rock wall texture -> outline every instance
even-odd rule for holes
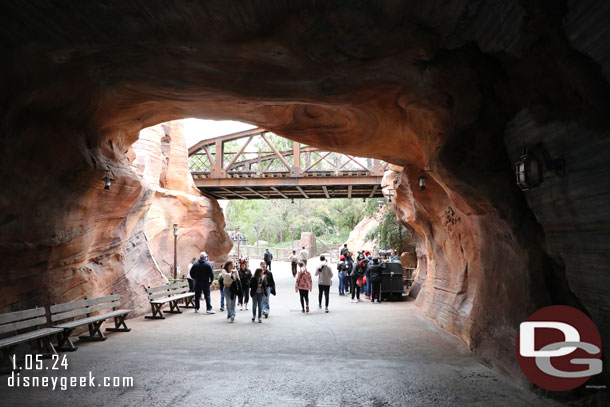
[[[134,316],[149,310],[145,287],[165,284],[173,269],[173,223],[179,223],[178,264],[185,271],[190,259],[205,249],[213,259],[222,260],[230,250],[232,243],[224,231],[224,216],[216,201],[202,196],[194,186],[188,170],[188,155],[180,122],[171,122],[143,130],[141,138],[118,161],[122,166],[109,166],[115,179],[110,190],[104,190],[103,170],[82,168],[81,157],[72,154],[72,146],[57,146],[50,142],[29,149],[44,170],[38,174],[36,165],[27,159],[2,161],[13,165],[13,175],[2,201],[6,214],[0,236],[0,250],[3,271],[0,275],[0,309],[7,311],[117,293],[121,295],[124,306],[135,309]],[[7,199],[17,189],[21,198],[12,202]],[[33,188],[24,198],[24,189]],[[134,160],[131,169],[127,158]]]
[[[357,251],[366,250],[373,252],[374,246],[374,241],[370,241],[366,239],[368,233],[376,227],[379,223],[376,217],[372,216],[373,217],[367,217],[361,220],[354,228],[350,233],[347,241],[348,247],[352,252],[357,253]]]
[[[183,131],[182,121],[173,121],[142,130],[138,140],[131,147],[134,156],[132,166],[146,187],[152,191],[154,197],[145,218],[144,232],[148,240],[153,256],[164,274],[168,277],[173,276],[174,248],[173,223],[179,226],[177,242],[177,264],[183,276],[187,273],[187,267],[192,257],[198,257],[201,251],[206,251],[213,263],[220,263],[225,260],[233,244],[224,229],[225,222],[223,213],[216,200],[202,196],[196,187],[188,169],[188,152]]]
[[[128,248],[143,229],[140,218],[128,215],[144,211],[141,201],[145,194],[124,156],[143,127],[183,117],[228,118],[259,125],[289,138],[323,148],[384,159],[404,168],[394,176],[395,211],[421,236],[418,304],[426,315],[464,340],[481,359],[514,377],[522,378],[512,353],[517,326],[531,311],[548,304],[573,304],[589,313],[600,329],[608,352],[610,298],[600,288],[610,286],[608,224],[608,140],[609,118],[610,8],[606,1],[404,1],[281,1],[125,2],[44,3],[25,1],[0,5],[1,44],[4,55],[0,155],[0,252],[3,279],[22,288],[13,293],[13,302],[27,302],[28,294],[42,283],[43,270],[64,270],[69,254],[79,257],[68,264],[81,264],[83,252],[101,256]],[[523,194],[514,184],[511,163],[523,145],[548,140],[552,154],[566,157],[568,172],[562,180],[548,180],[538,190]],[[118,180],[112,194],[105,193],[99,180],[108,167]],[[424,173],[428,189],[419,191],[416,180]],[[66,282],[77,288],[80,278]],[[66,292],[66,283],[52,289]]]

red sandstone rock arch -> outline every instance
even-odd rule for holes
[[[3,274],[3,287],[19,288],[2,307],[25,305],[38,300],[82,295],[83,280],[94,286],[101,269],[80,269],[88,262],[127,256],[133,264],[149,264],[138,232],[146,193],[130,169],[125,155],[141,128],[173,119],[191,117],[239,120],[259,125],[292,139],[331,150],[365,154],[404,166],[397,192],[397,214],[420,233],[427,257],[427,271],[418,300],[426,314],[467,342],[483,359],[517,376],[511,350],[517,324],[532,310],[548,303],[584,304],[606,334],[609,322],[599,310],[608,305],[591,284],[582,284],[575,276],[584,259],[571,263],[556,246],[548,247],[536,216],[551,210],[541,202],[534,213],[513,183],[510,164],[516,144],[539,138],[544,126],[555,126],[568,144],[575,138],[563,131],[573,122],[573,130],[607,142],[608,124],[604,117],[610,101],[605,60],[590,49],[574,28],[589,24],[579,9],[557,10],[539,1],[524,5],[511,1],[498,8],[483,4],[472,10],[458,1],[450,6],[427,2],[418,6],[393,2],[321,5],[310,2],[227,7],[223,1],[167,9],[155,4],[145,13],[127,2],[101,11],[100,5],[84,4],[69,11],[18,12],[10,7],[2,16],[5,28],[16,36],[3,42],[11,63],[1,67],[4,74],[1,202],[0,255],[10,272]],[[111,194],[102,191],[99,181],[107,167],[117,180]],[[426,169],[428,190],[419,192],[414,181]],[[513,127],[525,128],[519,142],[506,142]],[[564,206],[577,205],[581,198],[566,193]],[[124,210],[113,214],[107,208],[119,206]]]

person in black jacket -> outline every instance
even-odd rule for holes
[[[349,251],[347,247],[347,243],[345,243],[341,249],[340,254],[341,256],[345,256]]]
[[[266,264],[268,270],[270,271],[271,269],[271,263],[273,258],[272,254],[269,250],[267,248],[264,254],[264,261]]]
[[[215,313],[212,309],[210,294],[210,285],[214,279],[214,274],[212,265],[207,259],[207,255],[205,252],[201,252],[199,260],[192,265],[190,273],[195,282],[195,312],[199,313],[201,294],[203,290],[206,303],[206,313],[211,314]]]
[[[352,253],[348,251],[345,256],[345,261],[346,265],[344,274],[345,290],[346,292],[351,293],[352,288],[351,279],[354,261],[352,257]]]
[[[266,292],[266,296],[263,300],[263,313],[266,319],[268,318],[270,311],[270,304],[269,302],[271,294],[275,296],[276,295],[275,286],[273,275],[270,270],[268,270],[266,266],[266,262],[261,262],[260,265],[263,271],[263,277],[266,281],[266,285],[267,289]]]
[[[381,265],[378,258],[374,258],[372,263],[369,264],[369,277],[371,281],[372,293],[372,297],[371,302],[374,303],[376,298],[378,303],[381,303],[381,286],[382,274]]]
[[[265,279],[263,275],[263,269],[258,267],[255,271],[254,276],[251,278],[249,286],[250,288],[250,294],[252,298],[252,314],[253,312],[252,322],[255,322],[258,307],[258,322],[262,324],[262,311],[264,298],[267,296],[267,284]]]
[[[352,303],[360,302],[360,289],[362,285],[362,278],[364,274],[367,264],[367,260],[364,259],[354,264],[354,267],[352,273]]]
[[[244,310],[243,306],[245,305],[245,310],[248,310],[248,306],[250,289],[250,282],[252,277],[252,273],[247,267],[245,259],[241,259],[239,263],[239,277],[242,283],[242,290],[238,298],[239,302],[240,310]]]

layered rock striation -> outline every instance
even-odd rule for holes
[[[602,287],[609,287],[607,204],[610,192],[608,172],[608,115],[610,109],[608,3],[596,0],[557,2],[534,1],[476,2],[458,0],[415,2],[312,2],[223,2],[103,3],[83,2],[66,8],[45,6],[31,0],[2,6],[2,47],[7,61],[0,69],[5,79],[0,102],[3,108],[0,174],[0,253],[3,281],[15,287],[4,304],[30,305],[35,292],[57,298],[85,292],[84,276],[105,271],[109,261],[121,262],[119,254],[142,247],[136,240],[144,238],[143,218],[149,197],[158,193],[143,188],[125,156],[142,128],[182,117],[233,119],[259,125],[286,137],[326,149],[384,159],[404,168],[388,178],[399,218],[420,234],[418,302],[426,315],[464,340],[481,359],[517,378],[522,377],[515,363],[513,347],[519,322],[536,309],[548,304],[571,304],[588,311],[606,339],[610,333],[609,300]],[[523,145],[546,141],[553,156],[565,156],[568,171],[563,178],[550,177],[538,190],[523,194],[515,185],[512,165]],[[108,168],[117,180],[111,192],[103,191],[99,180]],[[92,271],[73,271],[93,258],[108,262]],[[129,285],[134,279],[109,279],[108,285]],[[426,190],[419,190],[417,178],[426,176]]]

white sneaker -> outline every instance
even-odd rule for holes
[[[233,323],[235,319],[234,317],[231,317],[230,321],[232,322],[230,323]]]
[[[211,310],[207,311],[206,310],[206,314],[215,314],[215,311]]]
[[[240,311],[243,311],[243,307],[240,306]]]
[[[356,303],[356,301],[357,300],[353,299],[352,298],[351,303]]]
[[[200,312],[199,309],[194,309],[196,310],[193,312],[198,313]]]

